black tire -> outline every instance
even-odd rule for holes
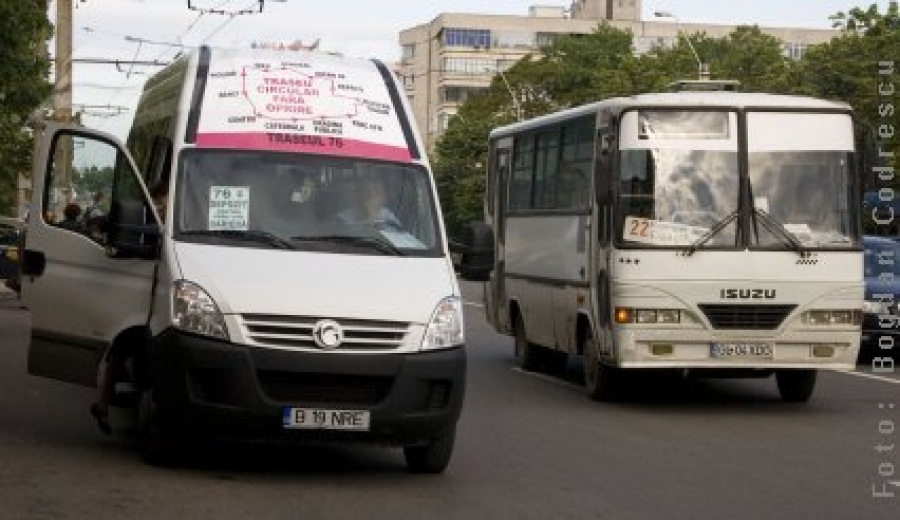
[[[544,369],[550,374],[557,375],[561,375],[565,374],[566,369],[568,362],[568,355],[566,352],[557,350],[545,350],[544,355]]]
[[[521,366],[523,370],[532,372],[540,370],[543,363],[542,358],[542,352],[540,347],[528,341],[526,335],[524,323],[523,319],[520,314],[516,314],[514,324],[515,350],[515,355],[521,359]]]
[[[405,446],[403,450],[408,469],[411,473],[428,474],[442,473],[446,468],[451,458],[455,440],[455,426],[443,432],[425,444]]]
[[[809,401],[811,397],[815,387],[817,376],[817,370],[801,369],[776,370],[776,379],[778,390],[783,401],[790,402],[800,403]]]
[[[622,380],[622,375],[619,370],[603,363],[600,359],[596,342],[589,331],[588,337],[582,338],[583,346],[583,352],[584,382],[588,396],[594,401],[611,401],[616,399],[621,392]]]

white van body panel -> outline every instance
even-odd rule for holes
[[[372,256],[284,251],[184,243],[174,243],[183,278],[201,286],[215,300],[223,314],[273,314],[293,316],[316,316],[401,321],[426,325],[437,304],[445,297],[458,294],[446,258],[405,258],[393,256]],[[416,290],[397,290],[402,285]]]

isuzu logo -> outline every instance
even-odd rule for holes
[[[316,323],[312,331],[313,340],[318,347],[329,350],[337,348],[343,342],[343,332],[340,324],[332,320],[322,320]]]
[[[720,290],[720,298],[725,299],[776,299],[776,289],[740,288],[726,288]]]

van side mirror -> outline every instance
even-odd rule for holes
[[[494,243],[494,234],[491,226],[482,222],[472,222],[465,230],[465,234],[463,239],[464,245],[459,266],[460,275],[462,279],[470,281],[487,281],[494,267],[495,256]]]
[[[131,258],[154,259],[158,257],[158,252],[161,235],[161,229],[152,218],[147,218],[148,208],[141,200],[119,200],[112,203],[107,221],[105,226],[107,235],[107,254],[112,257],[121,258]]]

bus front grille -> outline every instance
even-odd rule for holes
[[[737,329],[768,330],[777,329],[787,316],[795,309],[796,305],[785,304],[752,305],[728,304],[700,304],[699,307],[714,329]]]

